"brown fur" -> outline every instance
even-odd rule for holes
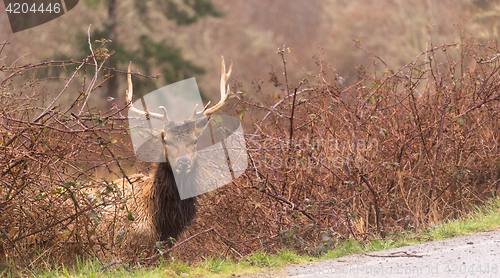
[[[135,174],[129,177],[132,184],[125,180],[125,198],[127,198],[126,207],[131,212],[135,219],[134,221],[129,220],[126,212],[111,206],[106,207],[101,213],[102,217],[99,231],[107,235],[111,230],[110,239],[118,244],[119,252],[132,253],[136,254],[144,250],[152,249],[157,241],[168,241],[172,238],[177,239],[181,233],[190,223],[196,214],[195,197],[181,200],[179,194],[170,163],[164,162],[155,165],[152,175]],[[196,179],[187,177],[195,177],[196,166],[181,180],[182,186],[193,186],[193,183],[199,183]],[[116,182],[120,190],[124,187],[121,180]],[[123,237],[119,235],[118,231],[124,231]]]

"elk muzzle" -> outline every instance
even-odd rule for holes
[[[190,157],[186,155],[179,157],[177,160],[178,169],[181,171],[188,171],[190,170],[192,165],[192,161]]]

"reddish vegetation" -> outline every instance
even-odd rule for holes
[[[480,204],[490,197],[497,194],[500,188],[500,117],[500,84],[498,56],[499,50],[490,46],[472,43],[435,46],[398,71],[387,70],[380,59],[373,57],[374,69],[358,68],[358,83],[345,87],[333,68],[319,57],[317,63],[320,70],[305,81],[285,80],[272,72],[270,81],[282,89],[282,93],[263,97],[264,101],[255,101],[262,94],[257,90],[248,92],[248,96],[241,99],[239,111],[243,113],[248,127],[247,146],[252,159],[248,162],[256,168],[247,170],[245,176],[212,194],[201,196],[199,217],[191,233],[215,226],[216,232],[204,235],[185,248],[185,254],[193,258],[201,250],[209,254],[222,252],[235,257],[261,249],[271,252],[291,245],[299,251],[317,254],[327,250],[340,240],[350,237],[362,239],[379,238],[404,229],[422,228],[442,220],[457,216],[471,209],[471,204]]]
[[[290,79],[286,80],[279,74],[271,73],[271,81],[277,92],[269,97],[257,89],[247,89],[248,95],[237,93],[236,111],[243,119],[251,168],[234,182],[198,198],[198,216],[179,240],[189,239],[174,250],[173,257],[195,260],[202,255],[237,257],[261,249],[271,252],[283,247],[292,247],[301,252],[319,254],[346,237],[366,239],[383,237],[393,232],[425,226],[460,214],[498,193],[500,174],[500,124],[498,116],[500,104],[499,50],[492,46],[465,42],[431,48],[397,71],[388,70],[378,58],[373,58],[373,68],[358,67],[358,82],[351,86],[345,86],[333,68],[321,58],[317,59],[318,71],[304,82]],[[96,169],[105,169],[108,181],[124,175],[134,159],[127,145],[113,139],[126,132],[126,120],[119,107],[105,115],[86,110],[80,113],[67,107],[51,107],[46,110],[34,110],[39,96],[27,91],[31,83],[10,87],[11,80],[28,68],[12,69],[13,76],[0,83],[2,90],[0,101],[0,165],[0,245],[1,261],[6,257],[27,265],[41,253],[45,262],[56,262],[73,254],[88,256],[108,254],[107,244],[116,239],[95,236],[95,224],[101,221],[95,212],[99,207],[106,206],[126,218],[132,208],[124,206],[120,186],[94,177]],[[103,186],[105,194],[95,198],[85,195],[83,188]],[[80,110],[87,94],[95,88],[91,86],[71,104]],[[147,246],[155,252],[155,246]]]

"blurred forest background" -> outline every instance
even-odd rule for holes
[[[369,68],[374,61],[367,59],[372,53],[379,57],[393,70],[400,68],[426,49],[428,43],[440,44],[458,42],[471,36],[482,42],[497,40],[500,24],[500,1],[472,0],[410,1],[394,0],[388,1],[358,0],[291,1],[287,0],[266,1],[262,0],[246,1],[199,0],[187,1],[82,0],[68,15],[39,26],[13,35],[5,13],[0,13],[0,37],[10,43],[2,52],[3,63],[9,65],[15,62],[20,65],[60,59],[81,59],[90,53],[87,41],[87,31],[91,23],[92,40],[109,39],[114,41],[106,46],[111,51],[115,51],[107,66],[113,65],[120,70],[125,70],[129,61],[133,61],[133,69],[150,76],[163,75],[158,79],[137,79],[134,83],[137,93],[146,93],[176,81],[195,76],[205,100],[218,101],[219,87],[219,56],[224,55],[227,61],[232,60],[235,65],[232,81],[236,81],[242,90],[251,91],[259,85],[265,94],[277,94],[276,89],[268,82],[272,64],[276,65],[274,69],[281,73],[280,55],[276,55],[277,48],[285,45],[294,49],[288,61],[288,75],[295,80],[307,77],[307,73],[315,71],[316,65],[312,56],[323,53],[325,61],[331,64],[349,85],[354,83],[359,65]],[[105,108],[107,96],[117,97],[118,103],[123,102],[126,83],[124,74],[117,74],[103,86],[103,90],[95,91],[89,102],[95,106]],[[56,80],[43,86],[50,95],[59,92],[63,82]],[[60,77],[67,77],[72,71],[60,72]],[[51,75],[38,70],[39,77]],[[383,71],[386,66],[381,64],[377,69]]]

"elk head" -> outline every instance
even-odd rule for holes
[[[229,87],[226,83],[230,76],[232,69],[232,61],[227,74],[225,68],[225,64],[223,56],[221,56],[221,80],[220,84],[221,98],[217,104],[209,108],[210,102],[204,107],[202,111],[197,112],[197,104],[194,108],[192,116],[188,119],[183,121],[177,122],[169,120],[166,108],[162,106],[158,108],[164,111],[162,114],[139,110],[133,106],[132,101],[133,90],[130,72],[131,72],[131,62],[128,68],[128,89],[126,95],[127,102],[130,106],[130,111],[142,116],[146,116],[146,119],[155,118],[163,121],[163,127],[161,133],[164,154],[167,161],[173,170],[178,174],[186,174],[190,172],[196,164],[197,150],[197,140],[207,125],[211,115],[220,109],[225,103],[229,96]]]

